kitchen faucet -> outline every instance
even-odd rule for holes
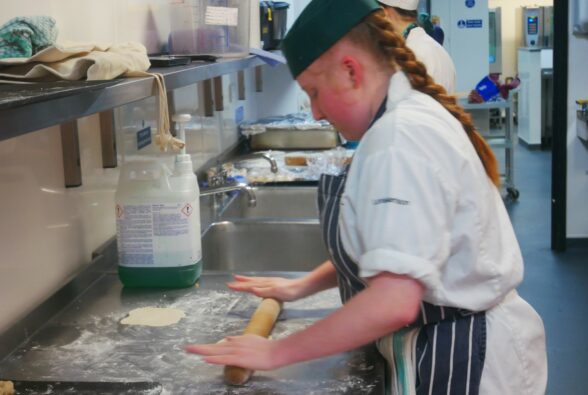
[[[206,196],[213,195],[213,206],[218,207],[222,202],[222,195],[228,192],[237,191],[245,191],[248,196],[248,203],[249,207],[255,207],[257,202],[254,190],[251,186],[244,182],[239,182],[234,181],[226,183],[209,187],[204,187],[200,189],[200,196]]]
[[[226,162],[217,162],[216,169],[210,169],[208,173],[208,185],[212,187],[213,186],[221,186],[226,184],[228,179],[226,170],[224,165],[228,163],[232,164],[247,160],[254,159],[264,159],[269,162],[271,172],[275,174],[278,170],[277,162],[270,154],[262,152],[254,152],[235,157],[231,159]]]
[[[216,175],[209,175],[208,183],[209,181],[209,187],[200,188],[200,196],[214,195],[213,206],[218,208],[222,202],[222,195],[225,193],[235,191],[245,191],[248,196],[248,203],[249,207],[255,207],[257,203],[254,189],[245,182],[243,181],[228,181],[227,178],[226,173],[223,169],[223,166],[220,162],[217,167]],[[269,162],[271,173],[277,173],[278,171],[277,161],[270,155],[263,152],[253,152],[233,158],[229,162],[239,162],[251,159],[264,159]]]
[[[270,169],[272,173],[276,173],[278,172],[278,168],[277,163],[273,157],[269,154],[264,152],[254,152],[240,156],[237,157],[232,160],[234,162],[238,162],[250,159],[258,159],[256,158],[264,159],[268,161],[270,165]]]

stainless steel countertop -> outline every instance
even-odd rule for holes
[[[256,372],[250,382],[242,387],[231,387],[224,384],[222,377],[223,367],[203,363],[199,357],[182,351],[185,344],[217,342],[228,335],[236,335],[241,333],[260,300],[254,296],[229,291],[224,284],[231,279],[231,274],[205,271],[196,287],[176,290],[124,289],[115,274],[105,274],[85,292],[45,325],[40,331],[3,361],[0,365],[0,377],[4,379],[27,380],[130,382],[153,381],[163,384],[163,393],[221,394],[384,394],[384,361],[371,346],[343,354],[299,364],[270,372]],[[341,304],[336,289],[303,300],[286,304],[272,334],[276,339],[303,328],[332,311]],[[119,322],[133,309],[146,306],[171,307],[183,310],[187,316],[174,325],[158,328],[124,325]],[[272,272],[262,274],[293,276],[297,273]]]

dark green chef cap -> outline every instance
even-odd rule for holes
[[[354,27],[360,23],[367,15],[381,7],[376,0],[312,0],[302,12],[288,32],[281,45],[282,52],[286,58],[290,71],[295,78]]]

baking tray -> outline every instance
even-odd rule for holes
[[[287,150],[298,149],[326,149],[335,148],[339,143],[338,133],[334,130],[269,130],[265,132],[250,136],[250,146],[252,150],[269,149],[283,149]]]

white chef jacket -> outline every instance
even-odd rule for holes
[[[340,232],[345,251],[357,263],[362,277],[369,277],[385,271],[417,279],[425,288],[423,300],[435,305],[457,307],[475,311],[486,311],[487,329],[487,349],[480,394],[541,394],[545,391],[547,372],[544,329],[540,317],[515,291],[523,276],[522,256],[510,221],[498,190],[487,176],[483,166],[460,123],[432,97],[412,89],[405,73],[398,72],[391,78],[385,113],[362,137],[348,173],[340,211]]]
[[[428,73],[436,82],[444,87],[450,95],[455,92],[456,74],[454,63],[445,48],[427,34],[425,30],[420,27],[411,29],[405,43],[415,54],[418,60],[425,64]]]

